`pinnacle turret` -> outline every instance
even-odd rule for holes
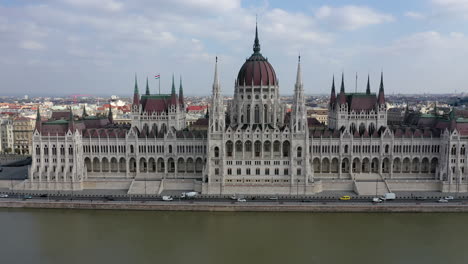
[[[370,94],[371,93],[370,88],[370,78],[368,74],[367,86],[366,89],[366,94]]]
[[[260,49],[261,49],[260,47],[258,35],[258,29],[257,24],[256,22],[255,34],[255,38],[253,48],[254,54],[260,54]]]
[[[331,91],[330,100],[330,104],[333,105],[335,104],[336,100],[335,84],[334,76],[333,74],[332,84]]]
[[[183,106],[184,104],[183,90],[182,81],[182,76],[180,76],[180,80],[179,95],[179,104]]]
[[[148,81],[148,76],[146,79],[146,93],[144,94],[149,95],[150,95],[150,93]]]
[[[379,89],[378,100],[377,99],[379,105],[385,104],[384,86],[383,81],[383,72],[381,72],[381,78],[380,85]]]

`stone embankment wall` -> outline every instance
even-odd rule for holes
[[[421,212],[468,212],[468,204],[446,204],[442,205],[436,204],[403,205],[397,204],[370,204],[366,205],[360,204],[335,205],[311,204],[304,205],[290,204],[268,204],[270,205],[249,203],[244,204],[232,203],[220,204],[198,203],[182,202],[184,203],[166,202],[149,202],[145,203],[137,202],[88,202],[78,201],[58,202],[54,201],[50,202],[22,201],[4,201],[0,203],[0,207],[5,208],[23,208],[76,209],[111,210],[142,210],[165,211],[202,211],[245,212],[249,211],[268,212],[320,212],[324,213],[339,212],[352,212],[375,213],[406,212],[410,213]]]

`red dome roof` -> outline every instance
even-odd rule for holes
[[[258,86],[262,85],[264,86],[273,85],[277,85],[277,80],[275,72],[271,64],[264,58],[260,52],[260,46],[258,36],[258,31],[256,26],[255,39],[253,49],[254,52],[250,58],[245,61],[238,74],[237,81],[238,85],[242,85],[251,86],[251,85]]]
[[[277,80],[275,72],[271,64],[260,54],[254,54],[243,64],[238,74],[237,80],[239,85],[243,85],[250,86],[252,85],[257,86],[263,85],[264,86],[273,85],[277,85]]]

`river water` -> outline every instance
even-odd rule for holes
[[[255,263],[376,263],[380,264],[395,263],[468,263],[468,214],[443,213],[433,214],[416,214],[308,213],[243,213],[108,211],[28,209],[0,209],[0,263],[38,263],[42,264],[69,263],[180,263],[194,264]]]

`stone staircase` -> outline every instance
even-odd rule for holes
[[[161,181],[148,181],[134,180],[131,184],[129,190],[128,189],[128,194],[142,194],[155,195],[160,194]]]
[[[390,192],[385,181],[381,180],[369,181],[371,180],[355,180],[354,183],[354,191],[359,195],[376,195],[380,196],[386,193]]]

